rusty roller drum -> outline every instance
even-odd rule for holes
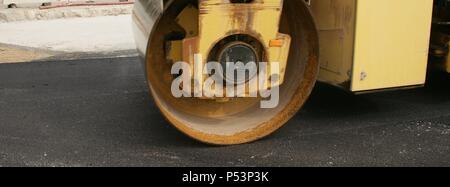
[[[138,50],[142,59],[150,92],[157,106],[168,121],[179,130],[190,137],[205,143],[217,145],[226,145],[248,143],[269,135],[284,125],[303,105],[309,96],[314,86],[318,73],[318,37],[314,22],[308,7],[303,0],[283,0],[281,9],[275,9],[280,12],[279,25],[273,25],[279,33],[283,33],[289,35],[291,39],[284,75],[284,82],[279,86],[280,100],[276,108],[262,109],[259,104],[261,98],[233,98],[222,101],[197,98],[175,98],[171,92],[171,86],[174,76],[170,74],[173,63],[168,62],[167,45],[168,40],[181,40],[193,33],[180,25],[179,20],[192,20],[193,24],[199,22],[199,16],[195,14],[186,14],[180,18],[180,14],[188,7],[196,9],[219,0],[202,0],[198,1],[186,0],[137,0],[133,12],[133,21],[135,37]],[[261,7],[270,0],[238,1],[232,1],[220,0],[220,3],[233,4],[242,7],[249,6],[248,3],[256,3]],[[262,39],[251,33],[256,31],[247,31],[243,29],[235,34],[254,36],[257,40]],[[264,24],[260,21],[252,20],[253,28],[257,28],[258,24]],[[203,25],[203,36],[208,34],[208,25]],[[222,40],[228,36],[223,35],[216,39],[218,41]],[[267,50],[269,46],[262,46],[263,50]],[[235,9],[242,13],[243,9]],[[235,18],[243,20],[242,16]],[[212,44],[210,50],[217,44]],[[228,16],[228,20],[235,19]]]

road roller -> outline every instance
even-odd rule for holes
[[[449,0],[248,0],[136,0],[132,15],[134,35],[138,51],[142,60],[150,94],[162,114],[174,127],[193,139],[212,145],[227,145],[248,143],[270,135],[290,120],[302,107],[307,100],[317,81],[332,85],[355,94],[360,94],[398,89],[416,88],[424,85],[429,67],[438,67],[440,70],[450,72],[448,59],[449,33]]]

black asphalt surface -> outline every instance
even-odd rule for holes
[[[221,147],[204,145],[188,138],[171,127],[160,114],[148,94],[142,69],[137,57],[124,58],[3,64],[0,65],[0,166],[450,166],[450,77],[447,73],[428,77],[429,84],[425,88],[360,95],[355,96],[336,88],[320,84],[316,86],[314,93],[304,108],[282,129],[269,137],[251,144]]]

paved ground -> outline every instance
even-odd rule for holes
[[[111,56],[111,53],[116,53],[112,56],[119,56],[123,54],[130,56],[136,55],[134,38],[132,34],[131,23],[131,14],[112,16],[90,17],[48,20],[0,23],[0,63],[22,62],[35,61],[44,61],[50,59],[70,59],[91,58],[92,54],[104,56]]]
[[[251,144],[225,147],[206,146],[190,139],[179,133],[166,122],[155,107],[148,95],[140,63],[134,58],[125,58],[7,64],[0,64],[0,166],[7,166],[450,166],[450,77],[446,74],[430,77],[430,83],[426,88],[355,96],[324,85],[318,85],[308,104],[283,128],[275,134],[263,140]]]
[[[66,52],[91,52],[114,51],[135,49],[135,45],[132,33],[131,20],[131,15],[126,15],[83,18],[60,19],[23,22],[0,23],[0,29],[2,34],[0,36],[0,43],[31,47],[46,50]]]
[[[135,44],[131,26],[131,15],[133,4],[119,5],[97,6],[76,6],[46,9],[40,9],[36,7],[40,4],[36,4],[30,8],[22,8],[0,9],[0,63],[8,63],[38,61],[46,61],[54,59],[83,59],[116,56],[136,56]],[[96,0],[95,2],[118,2],[120,0]]]

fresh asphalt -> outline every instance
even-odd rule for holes
[[[211,146],[196,142],[180,133],[167,123],[154,104],[148,93],[141,65],[137,57],[121,58],[0,64],[0,166],[450,166],[450,74],[439,74],[428,77],[428,84],[425,88],[359,95],[354,95],[333,87],[318,84],[306,106],[283,128],[269,137],[253,143],[234,146]]]

